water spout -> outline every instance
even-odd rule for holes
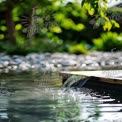
[[[64,83],[61,88],[65,88],[70,89],[71,87],[75,87],[82,88],[90,78],[90,77],[85,78],[81,78],[80,76],[73,75],[69,77]]]

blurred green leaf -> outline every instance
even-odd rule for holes
[[[116,50],[121,50],[122,44],[122,33],[118,34],[115,32],[105,32],[107,33],[102,33],[100,37],[96,39],[93,39],[93,43],[94,43],[97,50],[110,51],[114,48],[118,49]]]
[[[75,44],[70,46],[69,48],[69,52],[77,54],[83,54],[81,53],[86,54],[88,53],[88,51],[85,46],[85,43],[81,43],[79,44]]]

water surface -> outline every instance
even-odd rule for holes
[[[8,74],[0,75],[0,122],[122,122],[122,104],[120,100],[108,93],[103,94],[94,90],[94,89],[83,88],[79,89],[68,88],[61,88],[61,86],[62,78],[56,73],[35,74],[31,73],[32,74],[28,74],[14,75]],[[121,95],[120,98],[121,100]]]

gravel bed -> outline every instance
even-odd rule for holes
[[[41,54],[33,53],[29,54],[25,56],[14,55],[12,56],[2,53],[0,55],[0,73],[5,73],[14,72],[18,73],[28,71],[26,72],[33,71],[49,71],[74,70],[96,70],[109,68],[110,69],[122,69],[122,52],[113,52],[115,53],[109,52],[93,52],[87,55],[78,55],[63,53],[52,53],[54,54],[48,53],[39,53]]]

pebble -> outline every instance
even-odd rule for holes
[[[32,53],[25,56],[14,55],[12,56],[2,53],[0,55],[0,73],[7,73],[12,71],[14,72],[33,71],[51,71],[70,70],[82,70],[91,69],[89,70],[95,69],[99,69],[102,67],[107,67],[116,66],[120,68],[121,70],[122,66],[122,52],[114,52],[116,53],[110,52],[93,52],[87,55],[82,55],[84,54],[79,55],[64,53],[39,53],[41,54],[36,53]]]

